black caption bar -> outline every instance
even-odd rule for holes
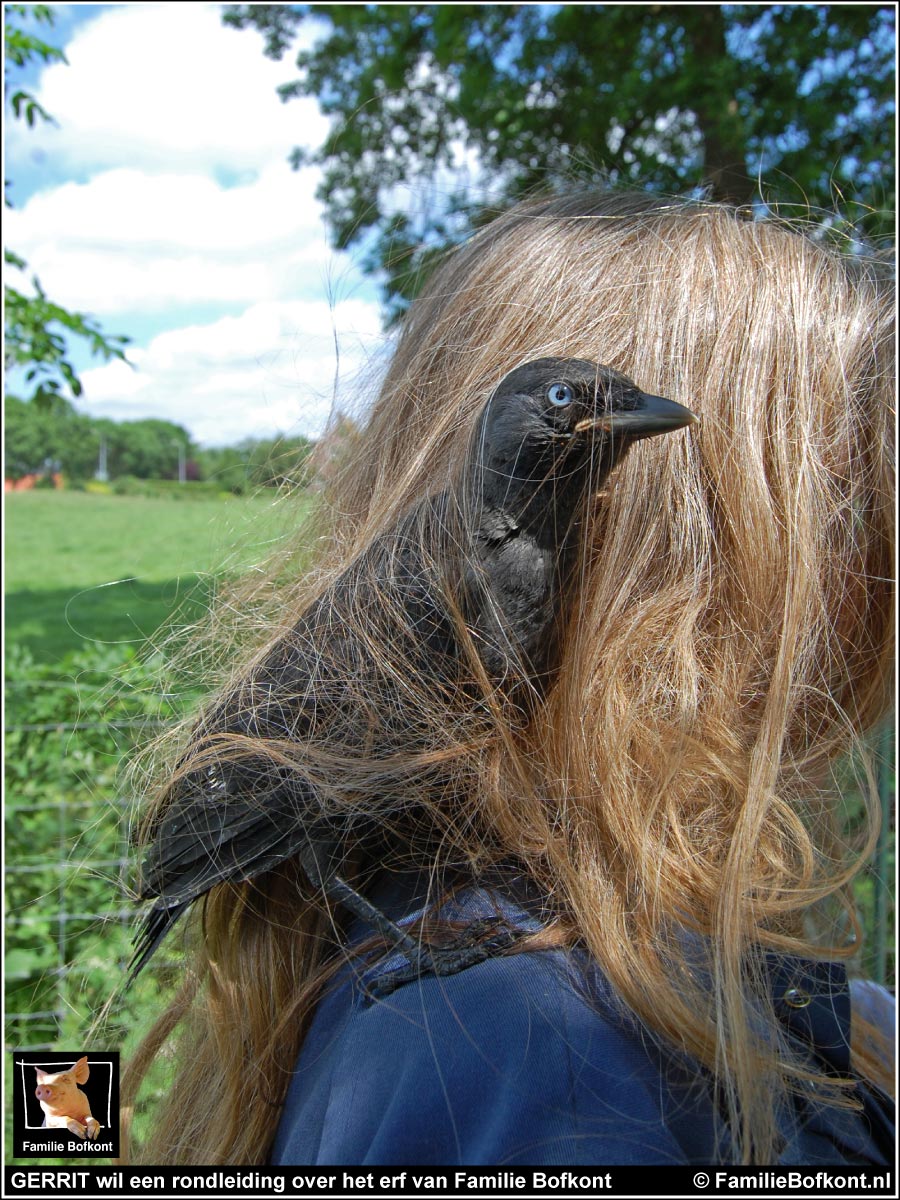
[[[483,1197],[556,1197],[653,1195],[659,1197],[750,1196],[896,1196],[894,1172],[889,1169],[854,1167],[837,1168],[665,1167],[515,1168],[511,1169],[391,1167],[368,1168],[180,1168],[176,1167],[110,1168],[77,1165],[70,1167],[5,1167],[5,1196],[32,1196],[47,1200],[57,1197],[223,1197],[371,1197],[414,1197],[432,1195]]]

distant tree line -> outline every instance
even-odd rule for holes
[[[219,448],[198,448],[185,428],[162,418],[125,421],[89,417],[59,396],[51,408],[8,395],[5,402],[6,478],[16,479],[33,474],[62,473],[69,483],[80,483],[103,476],[111,480],[127,477],[149,480],[177,480],[182,473],[186,481],[214,481],[221,489],[239,494],[262,487],[309,483],[311,456],[315,443],[306,437],[247,438],[235,445]]]

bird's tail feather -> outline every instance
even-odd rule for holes
[[[180,904],[171,907],[155,906],[146,917],[134,942],[134,949],[127,968],[126,986],[130,986],[146,964],[171,927],[188,905]]]

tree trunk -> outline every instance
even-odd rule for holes
[[[703,183],[710,188],[711,198],[718,201],[737,204],[749,203],[755,193],[755,185],[747,174],[743,130],[736,97],[718,86],[698,90],[693,108],[704,142]],[[725,37],[725,24],[721,6],[701,6],[684,13],[682,22],[688,42],[692,49],[699,78],[704,67],[728,59]]]

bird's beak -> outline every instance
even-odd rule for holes
[[[640,402],[635,408],[604,413],[597,417],[584,420],[575,425],[576,434],[590,429],[608,432],[618,436],[626,436],[632,440],[653,436],[671,431],[699,422],[700,418],[686,407],[665,398],[640,392]]]

